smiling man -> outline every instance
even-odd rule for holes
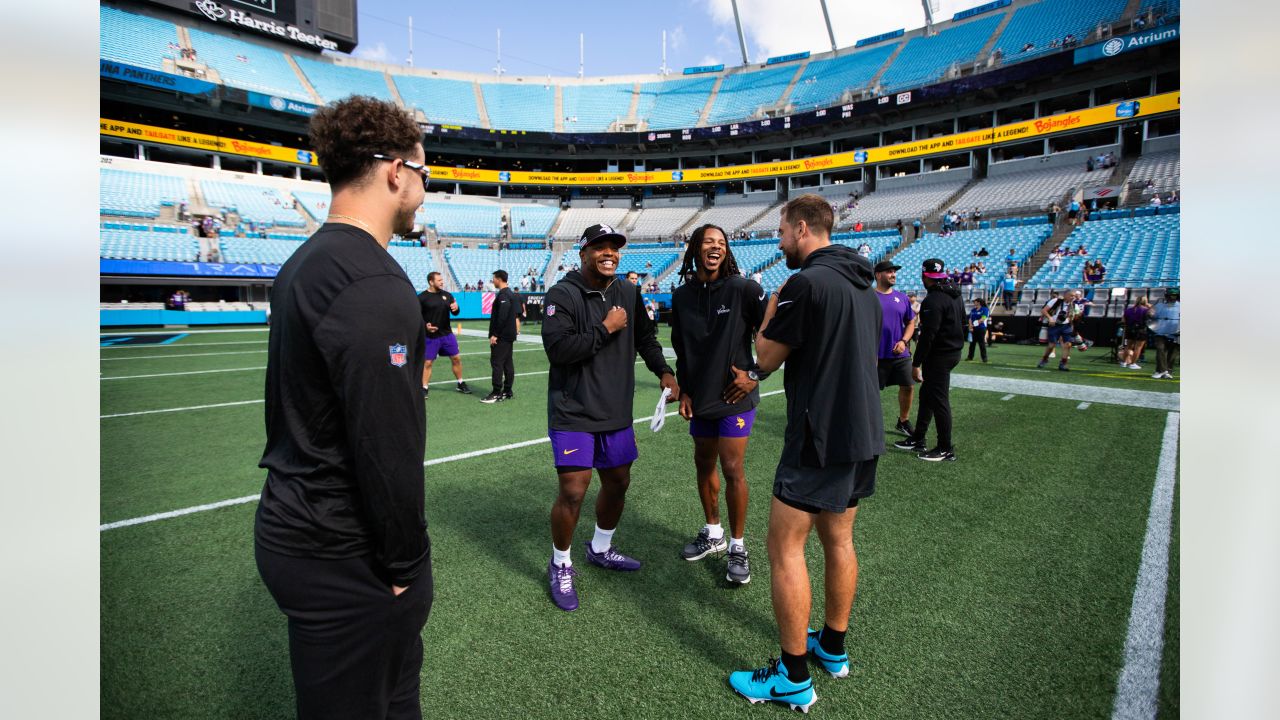
[[[601,487],[597,497],[595,534],[585,547],[588,563],[612,571],[636,571],[642,563],[619,552],[611,541],[624,507],[632,463],[638,458],[632,413],[637,353],[670,393],[669,403],[680,397],[675,375],[665,361],[653,321],[647,317],[638,287],[615,274],[626,238],[607,224],[588,227],[579,240],[580,270],[571,271],[547,292],[542,330],[543,345],[551,365],[548,384],[548,428],[560,490],[551,512],[553,553],[548,572],[551,597],[556,607],[569,612],[579,607],[570,552],[573,535],[594,468],[599,472]]]
[[[744,466],[745,452],[759,402],[758,384],[767,374],[755,368],[750,343],[763,318],[765,293],[759,284],[742,276],[722,228],[705,224],[693,231],[680,272],[680,286],[672,296],[672,345],[677,357],[677,378],[681,386],[680,415],[690,422],[698,490],[706,524],[682,550],[683,559],[693,561],[728,551],[726,581],[745,585],[751,578],[744,534],[748,497]],[[726,542],[719,512],[720,479],[717,473],[717,459],[725,480],[731,538]]]

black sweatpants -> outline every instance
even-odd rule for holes
[[[969,343],[967,359],[972,361],[974,357],[975,344],[980,350],[982,362],[988,361],[987,350],[987,343],[986,339],[987,329],[984,327],[974,327],[972,331],[972,338]]]
[[[423,659],[422,631],[433,601],[433,579],[429,564],[406,590],[396,597],[389,583],[378,576],[372,556],[333,560],[284,556],[255,545],[256,562],[263,582],[288,620],[290,657],[299,720],[334,719],[421,720],[420,677]]]
[[[494,393],[511,393],[514,379],[513,348],[514,341],[504,341],[499,339],[491,348],[492,389]]]
[[[931,422],[936,420],[938,441],[936,447],[943,450],[952,450],[952,416],[949,399],[950,374],[961,358],[959,350],[942,356],[928,358],[921,366],[923,381],[918,390],[918,411],[915,427],[915,439],[924,442]]]

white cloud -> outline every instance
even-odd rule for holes
[[[721,64],[723,61],[718,55],[706,54],[698,61],[698,66],[709,66]]]
[[[375,62],[389,62],[389,52],[384,42],[379,42],[370,47],[362,46],[358,47],[352,54],[355,57]]]
[[[683,25],[679,25],[667,33],[667,38],[670,49],[674,51],[680,50],[686,44],[687,38]]]
[[[761,62],[768,57],[805,51],[822,52],[831,50],[819,0],[792,0],[784,3],[777,0],[738,0],[738,7],[752,62]],[[859,39],[902,28],[908,31],[925,25],[923,11],[919,0],[882,0],[878,2],[843,0],[828,0],[827,4],[837,45],[841,48],[851,46]],[[731,0],[702,0],[706,11],[717,28],[725,30],[734,36],[734,58],[736,63],[740,56],[737,46]],[[955,12],[982,4],[987,0],[936,0],[935,22],[947,21]]]

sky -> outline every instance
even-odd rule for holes
[[[502,31],[502,68],[507,76],[577,76],[579,69],[579,33],[584,35],[585,76],[657,73],[662,64],[662,31],[667,31],[667,66],[675,75],[688,66],[723,64],[730,67],[742,64],[730,0],[643,0],[638,2],[546,0],[538,2],[499,0],[465,2],[433,0],[358,0],[359,45],[353,55],[381,62],[409,64],[409,16],[413,17],[413,66],[491,74],[497,65],[497,34]],[[819,0],[738,0],[750,62],[762,62],[769,57],[805,51],[831,50]],[[909,30],[923,26],[924,14],[920,0],[827,0],[838,48],[853,45],[857,40],[902,28]],[[948,20],[955,12],[984,4],[989,0],[933,0],[935,21]]]

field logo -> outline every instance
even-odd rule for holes
[[[402,367],[407,364],[407,349],[405,345],[401,344],[394,344],[389,347],[389,356],[390,364],[395,367]]]
[[[1103,45],[1102,51],[1103,55],[1110,57],[1118,54],[1124,51],[1125,47],[1125,41],[1119,38],[1113,38]]]

